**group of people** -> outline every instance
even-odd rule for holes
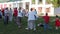
[[[11,9],[5,8],[3,13],[1,9],[0,12],[0,19],[3,18],[4,18],[4,25],[7,25],[10,20],[11,23],[14,16],[14,21],[18,26],[18,28],[21,28],[22,23],[21,25],[22,21],[21,20],[23,19],[21,18],[25,16],[28,17],[27,21],[28,19],[27,23],[28,21],[27,26],[26,30],[27,29],[28,30],[32,30],[33,28],[34,32],[36,30],[36,26],[35,21],[38,20],[36,19],[40,17],[37,16],[37,12],[36,9],[32,8],[31,7],[30,11],[24,9],[20,7],[18,8],[20,9],[14,8],[14,10],[13,10],[10,8]],[[50,29],[49,25],[50,17],[49,18],[48,14],[47,12],[45,16],[43,16],[44,22],[44,24],[41,24],[41,23],[37,25],[39,26],[42,27],[40,26],[44,27],[44,31],[47,31],[45,30]],[[56,16],[55,25],[56,25],[56,29],[58,29],[60,26],[60,21],[58,17],[59,16]],[[3,16],[3,17],[2,18],[2,16]]]
[[[22,17],[24,17],[27,12],[26,11],[26,10],[20,7],[18,8],[20,9],[14,8],[15,9],[9,8],[8,7],[4,9],[0,9],[0,19],[2,19],[3,17],[4,21],[4,25],[7,25],[9,23],[7,22],[12,22],[13,17],[14,18],[14,22],[18,24],[16,25],[19,25],[20,28],[20,25]],[[19,22],[20,22],[20,23],[19,24]]]
[[[0,19],[4,18],[4,25],[7,25],[8,23],[8,21],[12,21],[13,14],[11,13],[13,13],[11,7],[9,11],[8,8],[4,8],[6,9],[0,9]]]
[[[44,24],[40,23],[36,26],[43,27],[44,27],[44,31],[48,30],[47,29],[51,30],[51,27],[49,25],[50,19],[50,15],[49,17],[47,12],[45,16],[43,16],[44,22]],[[50,20],[56,22],[53,24],[55,27],[57,31],[60,27],[60,20],[57,14],[55,18],[55,19]]]

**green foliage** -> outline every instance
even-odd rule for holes
[[[52,3],[56,9],[56,7],[60,7],[60,0],[54,0],[50,1],[52,0],[47,0],[48,3]]]
[[[51,0],[46,0],[46,1],[49,5],[51,2]]]
[[[56,9],[56,7],[60,7],[60,3],[59,5],[60,0],[53,0],[52,3]]]
[[[32,0],[32,4],[35,4],[35,0]]]

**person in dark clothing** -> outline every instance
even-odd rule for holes
[[[40,27],[44,27],[44,24],[40,23],[36,26]]]

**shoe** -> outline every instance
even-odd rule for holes
[[[34,31],[36,31],[36,28],[34,28]]]
[[[21,26],[18,26],[18,28],[21,28]]]
[[[40,25],[41,24],[36,25],[39,27]]]
[[[25,28],[27,30],[30,28]]]
[[[31,30],[29,28],[25,28],[27,30]]]

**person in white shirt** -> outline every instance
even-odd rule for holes
[[[20,6],[17,17],[17,22],[16,22],[18,26],[19,29],[21,26],[22,21],[21,23],[21,21],[23,16],[22,12],[22,8]]]
[[[9,20],[11,23],[13,16],[13,12],[11,8],[10,7],[9,14]]]
[[[27,30],[32,29],[36,30],[35,19],[36,21],[36,13],[34,9],[32,7],[30,12],[28,12],[27,16],[28,14],[28,28],[25,29],[29,29]]]
[[[9,16],[9,11],[7,7],[4,11],[4,24],[7,25],[8,24]]]
[[[22,11],[23,14],[23,18],[25,16],[26,12],[26,10],[24,8]]]

